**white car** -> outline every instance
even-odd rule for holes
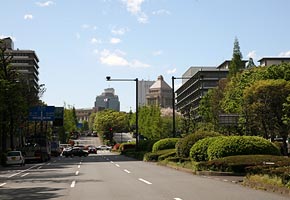
[[[112,147],[105,145],[101,145],[97,147],[97,150],[111,150],[112,148]]]
[[[17,165],[24,166],[25,164],[25,160],[24,156],[23,156],[21,151],[9,151],[7,154],[6,166],[7,165]]]

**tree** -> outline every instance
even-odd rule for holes
[[[242,59],[242,54],[240,50],[239,42],[237,38],[235,38],[233,51],[233,55],[232,59],[230,63],[229,70],[229,77],[231,77],[235,75],[237,73],[241,71],[245,67],[243,62]]]
[[[270,79],[268,80],[262,80],[257,82],[253,85],[249,87],[244,90],[244,107],[246,111],[251,117],[251,121],[247,121],[253,126],[257,126],[257,129],[264,132],[264,137],[267,138],[270,136],[273,140],[275,136],[279,136],[283,138],[284,149],[287,150],[286,140],[288,136],[289,132],[289,126],[287,127],[283,120],[285,115],[284,110],[287,99],[290,93],[290,82],[281,79],[275,80]]]

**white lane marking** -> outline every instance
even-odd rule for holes
[[[81,165],[82,163],[83,162],[78,163]]]
[[[76,171],[75,175],[77,176],[79,173],[79,171]]]
[[[35,167],[39,166],[40,165],[35,165],[27,169],[11,175],[7,178],[11,178],[15,176],[20,174],[21,173],[25,172]]]
[[[125,172],[129,174],[130,173],[132,172],[128,171],[130,170],[124,169]]]
[[[41,169],[43,167],[41,166],[40,166],[36,169]]]
[[[180,198],[174,198],[174,200],[183,200]]]
[[[1,187],[7,184],[5,183],[1,183],[0,186]]]
[[[56,162],[56,160],[52,161],[55,162]],[[59,160],[60,160],[60,159],[59,158]]]
[[[113,164],[115,162],[111,161],[109,162]]]
[[[80,168],[80,165],[78,165],[78,168]]]
[[[116,164],[115,165],[116,167],[120,167],[120,165]]]
[[[137,179],[149,185],[153,184],[152,183],[148,181],[141,178]]]
[[[20,176],[23,177],[24,177],[28,175],[30,173],[26,173],[22,175]]]
[[[75,186],[76,181],[72,181],[71,186],[69,187],[74,188]]]
[[[48,163],[45,165],[50,165],[52,163]]]

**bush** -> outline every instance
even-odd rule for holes
[[[208,156],[207,151],[209,146],[221,136],[217,136],[219,137],[208,137],[200,140],[195,143],[190,150],[190,158],[195,161],[199,162],[202,161],[206,161],[208,160]]]
[[[275,145],[269,141],[263,138],[255,136],[229,136],[225,137],[219,137],[216,141],[212,142],[207,151],[209,160],[230,156],[239,155],[263,154],[266,155],[281,155],[279,148]]]
[[[142,151],[151,152],[152,150],[153,145],[159,140],[140,140],[139,143],[139,151]]]
[[[258,172],[262,170],[256,168],[256,166],[266,166],[264,162],[272,162],[277,163],[284,162],[284,165],[290,164],[290,160],[289,157],[287,163],[285,158],[281,156],[265,155],[242,155],[240,156],[231,156],[218,159],[214,160],[196,163],[195,164],[195,169],[199,171],[199,170],[212,171],[231,172],[240,173],[250,172],[254,173],[260,173]],[[278,165],[281,166],[282,164]]]
[[[152,148],[152,152],[155,152],[161,150],[167,149],[171,149],[175,148],[175,146],[177,142],[180,139],[176,138],[164,138],[166,139],[162,139],[158,141],[155,143],[154,144]]]
[[[199,140],[204,138],[209,137],[221,136],[219,133],[211,131],[198,131],[185,137],[180,139],[176,144],[176,148],[177,156],[184,158],[188,158],[189,156],[191,147]]]
[[[165,149],[167,150],[162,150],[154,152],[150,152],[145,154],[143,160],[146,161],[150,161],[154,162],[158,161],[159,157],[163,155],[170,154],[173,152],[175,153],[175,149]]]

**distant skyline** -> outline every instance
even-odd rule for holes
[[[49,105],[61,106],[70,105],[76,108],[93,108],[96,97],[107,88],[115,88],[115,94],[119,96],[121,111],[135,110],[135,82],[107,82],[105,77],[133,79],[156,81],[159,74],[163,76],[165,81],[171,86],[171,76],[180,77],[190,66],[216,66],[232,58],[234,39],[238,38],[243,59],[248,60],[250,56],[258,66],[260,57],[290,57],[290,42],[288,22],[290,18],[290,1],[284,0],[245,0],[241,1],[225,0],[90,0],[83,1],[79,0],[70,1],[55,0],[1,0],[1,21],[0,38],[10,37],[14,40],[14,48],[34,50],[39,58],[40,84],[45,84],[46,90],[42,100]],[[176,79],[176,89],[182,81]]]

